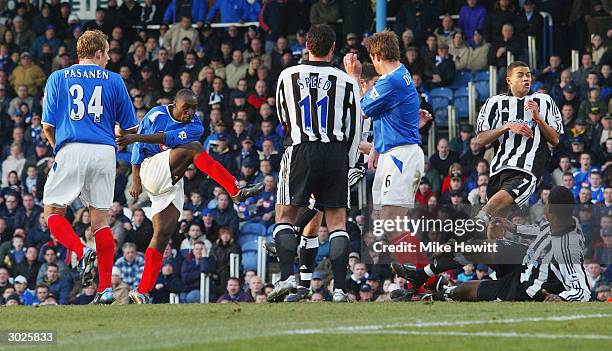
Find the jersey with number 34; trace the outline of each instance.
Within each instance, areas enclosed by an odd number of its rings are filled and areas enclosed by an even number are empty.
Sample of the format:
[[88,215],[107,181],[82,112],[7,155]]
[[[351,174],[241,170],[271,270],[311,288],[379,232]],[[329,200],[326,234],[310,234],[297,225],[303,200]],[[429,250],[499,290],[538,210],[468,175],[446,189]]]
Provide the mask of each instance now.
[[119,75],[92,64],[78,64],[52,73],[46,84],[43,106],[42,123],[55,127],[56,146],[54,150],[56,154],[65,144],[75,142],[116,146],[115,142],[114,127],[117,122],[123,130],[135,128],[138,124],[134,108],[124,83]]

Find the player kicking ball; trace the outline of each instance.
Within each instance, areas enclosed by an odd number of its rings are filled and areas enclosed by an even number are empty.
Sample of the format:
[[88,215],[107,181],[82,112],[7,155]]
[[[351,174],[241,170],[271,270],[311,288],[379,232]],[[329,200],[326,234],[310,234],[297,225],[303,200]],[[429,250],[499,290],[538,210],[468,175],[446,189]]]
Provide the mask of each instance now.
[[199,119],[195,114],[197,103],[197,96],[190,89],[183,89],[176,93],[174,104],[156,107],[150,110],[143,119],[137,134],[127,135],[117,138],[117,145],[136,143],[132,151],[132,171],[133,183],[130,193],[134,198],[138,198],[143,189],[147,191],[152,203],[151,208],[153,227],[153,237],[145,253],[145,267],[138,289],[131,291],[129,295],[132,302],[138,304],[150,303],[149,293],[152,289],[162,266],[163,252],[171,236],[177,229],[184,202],[183,175],[192,162],[198,169],[207,174],[227,191],[236,204],[260,192],[263,188],[263,183],[241,188],[237,188],[237,180],[220,164],[204,151],[198,141],[203,133],[203,127]]
[[[42,116],[43,130],[54,150],[56,157],[44,188],[44,213],[51,233],[65,247],[77,255],[82,286],[89,286],[94,278],[93,271],[96,255],[98,259],[99,288],[91,304],[109,304],[113,302],[111,279],[115,248],[114,237],[108,223],[108,211],[112,205],[116,173],[115,124],[119,124],[119,134],[135,132],[138,124],[133,106],[125,85],[119,75],[104,69],[109,59],[108,37],[100,31],[91,30],[86,32],[78,39],[76,50],[79,63],[53,73],[46,82]],[[88,209],[91,217],[91,227],[95,237],[96,251],[85,247],[65,216],[66,209],[78,196]]]

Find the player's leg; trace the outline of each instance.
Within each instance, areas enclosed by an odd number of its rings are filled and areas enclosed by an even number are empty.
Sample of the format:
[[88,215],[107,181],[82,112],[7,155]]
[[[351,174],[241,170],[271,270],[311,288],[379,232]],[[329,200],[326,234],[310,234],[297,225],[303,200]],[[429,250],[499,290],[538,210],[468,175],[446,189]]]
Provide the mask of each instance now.
[[[317,235],[323,218],[323,213],[313,208],[309,207],[305,209],[301,209],[296,220],[296,227],[304,227],[301,233],[298,252],[299,262],[300,277],[296,293],[289,294],[285,300],[286,302],[295,302],[306,299],[309,299],[312,294],[310,288],[310,284],[315,265],[315,261],[318,251],[319,243]],[[310,219],[307,223],[303,223],[303,221]]]
[[442,290],[432,294],[431,296],[433,300],[444,301],[479,301],[478,292],[480,286],[483,281],[477,280],[474,280],[465,282],[460,285],[456,286],[444,286]]
[[170,204],[162,211],[154,215],[152,219],[153,227],[153,236],[149,245],[145,253],[145,261],[144,270],[136,293],[130,291],[130,297],[133,302],[142,304],[149,303],[149,297],[148,295],[154,286],[162,266],[163,252],[168,244],[171,236],[177,230],[180,213],[174,204]]
[[487,226],[492,218],[497,217],[506,217],[513,207],[513,203],[520,207],[526,204],[536,188],[537,179],[532,175],[525,172],[509,169],[501,172],[492,177],[492,181],[487,191],[489,196],[487,203],[475,217],[484,219]]
[[94,279],[93,269],[96,255],[94,250],[86,248],[72,227],[71,223],[65,218],[66,207],[79,196],[85,184],[88,164],[87,150],[83,151],[81,146],[90,147],[85,144],[74,143],[64,146],[58,153],[53,166],[49,173],[44,189],[43,201],[44,205],[44,215],[46,219],[51,233],[59,243],[75,254],[79,260],[79,270],[81,274],[81,285],[88,286]]
[[281,301],[293,290],[298,286],[295,280],[293,268],[297,251],[297,240],[295,230],[293,224],[294,223],[298,208],[291,205],[276,204],[275,208],[275,226],[273,232],[273,236],[275,241],[276,253],[278,258],[281,274],[281,279],[275,284],[275,288],[268,296],[268,301],[273,302],[277,302]]
[[96,245],[96,253],[98,260],[98,289],[93,303],[113,303],[111,278],[115,251],[115,240],[108,221],[108,213],[113,201],[116,170],[115,148],[107,145],[97,145],[85,150],[92,155],[88,159],[86,177],[80,197],[84,204],[88,205],[91,218],[91,225]]
[[172,174],[173,184],[182,178],[188,166],[192,163],[201,171],[209,175],[211,178],[225,189],[235,203],[239,203],[263,190],[263,183],[256,184],[249,187],[238,188],[238,183],[235,177],[217,161],[212,158],[208,153],[202,150],[202,145],[198,142],[192,142],[187,144],[181,145],[171,150],[170,157],[170,167]]
[[346,284],[346,278],[348,263],[348,258],[350,251],[350,238],[346,230],[346,208],[325,208],[325,215],[326,223],[330,233],[329,238],[329,257],[331,262],[334,281],[334,291],[333,302],[344,302],[348,301],[346,293],[347,289]]

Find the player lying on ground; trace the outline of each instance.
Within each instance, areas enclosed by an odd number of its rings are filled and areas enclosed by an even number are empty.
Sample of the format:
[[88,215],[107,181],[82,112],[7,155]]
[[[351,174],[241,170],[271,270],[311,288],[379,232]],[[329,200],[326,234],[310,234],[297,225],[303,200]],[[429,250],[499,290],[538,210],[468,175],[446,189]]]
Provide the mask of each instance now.
[[239,203],[261,191],[263,187],[263,182],[239,189],[236,180],[225,168],[206,153],[198,141],[203,133],[203,128],[198,116],[194,117],[197,104],[197,97],[190,89],[183,89],[176,93],[174,104],[166,106],[159,106],[151,109],[143,119],[137,134],[128,135],[117,138],[117,144],[122,145],[136,143],[132,151],[132,171],[133,183],[130,193],[136,200],[144,188],[150,197],[152,204],[153,237],[145,253],[145,268],[138,289],[130,292],[130,298],[135,303],[150,303],[149,293],[152,289],[162,266],[163,252],[171,236],[177,229],[184,202],[183,177],[186,170],[193,162],[198,169],[207,174],[227,191],[235,203]]
[[[505,217],[514,204],[519,207],[525,205],[533,193],[544,172],[544,168],[550,155],[549,144],[552,148],[559,143],[559,135],[563,133],[562,117],[553,99],[547,94],[535,93],[530,90],[532,79],[531,72],[527,64],[517,61],[508,66],[506,79],[509,89],[508,93],[497,95],[487,99],[479,114],[477,122],[477,141],[483,146],[493,144],[496,152],[490,167],[491,178],[487,189],[488,201],[476,217],[485,221],[487,227],[492,217]],[[454,267],[443,264],[438,267],[430,265],[416,271],[413,266],[393,264],[393,269],[397,274],[411,281],[423,283],[427,278]]]
[[[111,279],[115,248],[114,237],[108,223],[108,211],[112,205],[116,173],[115,126],[118,122],[120,133],[133,133],[138,126],[134,108],[122,78],[117,74],[104,69],[109,59],[109,46],[106,35],[96,30],[88,30],[78,40],[76,49],[79,63],[53,73],[46,82],[42,116],[43,130],[54,150],[56,157],[44,188],[44,212],[50,231],[57,240],[78,258],[82,286],[89,286],[94,280],[93,268],[97,254],[99,283],[93,304],[113,302]],[[88,209],[91,217],[91,229],[95,237],[96,251],[86,248],[65,217],[66,206],[70,205],[78,196]]]
[[[370,152],[368,162],[370,170],[376,170],[372,191],[373,203],[375,210],[382,210],[380,216],[383,220],[406,216],[408,209],[414,205],[416,191],[420,180],[424,173],[424,154],[419,144],[421,144],[420,127],[432,119],[428,112],[420,109],[420,97],[412,81],[411,75],[399,61],[400,53],[397,36],[392,32],[381,32],[367,38],[365,44],[376,72],[381,76],[369,90],[361,93],[361,106],[364,115],[372,119],[374,128],[373,147]],[[355,54],[347,54],[344,58],[344,65],[348,74],[359,79],[363,67]],[[387,241],[393,243],[403,240],[402,232],[390,231],[384,234]]]
[[574,199],[572,192],[563,186],[557,186],[551,190],[548,203],[545,208],[545,219],[538,225],[515,225],[505,219],[497,219],[504,229],[522,236],[531,236],[532,240],[521,265],[516,265],[497,280],[468,281],[458,286],[446,286],[431,297],[436,300],[484,301],[500,300],[505,301],[589,301],[591,296],[584,266],[584,236],[578,219],[573,217]]

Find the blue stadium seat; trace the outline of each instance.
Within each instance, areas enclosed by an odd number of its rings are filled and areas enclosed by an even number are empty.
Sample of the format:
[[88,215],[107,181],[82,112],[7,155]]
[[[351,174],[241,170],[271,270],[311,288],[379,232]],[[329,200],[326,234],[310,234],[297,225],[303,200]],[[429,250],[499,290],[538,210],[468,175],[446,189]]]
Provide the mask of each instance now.
[[241,247],[246,243],[251,241],[255,241],[256,242],[259,236],[257,235],[252,235],[240,234],[236,240],[236,241]]
[[482,102],[486,100],[489,96],[489,81],[487,80],[485,81],[476,81],[475,84],[476,90],[478,94],[479,100],[479,102]]
[[454,105],[456,109],[457,117],[461,119],[462,118],[468,118],[469,116],[469,107],[468,100],[469,100],[467,96],[458,96],[460,97],[455,97],[454,101]]
[[468,83],[472,80],[472,76],[471,72],[466,70],[462,70],[457,72],[455,78],[449,87],[450,88],[454,89],[466,87]]
[[241,247],[243,252],[252,251],[258,252],[258,244],[257,240],[250,240],[245,242],[241,245]]
[[448,111],[446,106],[442,106],[444,107],[439,107],[435,109],[434,110],[435,122],[436,126],[441,127],[448,127]]
[[243,270],[247,270],[252,269],[256,270],[257,268],[257,252],[249,251],[242,253],[242,264]]
[[440,87],[442,88],[436,88],[432,90],[431,89],[430,95],[432,98],[439,97],[443,97],[449,100],[449,101],[453,99],[454,94],[452,89],[444,87]]
[[266,226],[261,222],[250,221],[245,223],[244,223],[240,229],[240,233],[243,235],[247,235],[266,236],[267,230]]
[[482,81],[486,81],[488,82],[490,77],[489,76],[489,71],[487,70],[480,70],[482,71],[477,71],[474,75],[473,81],[475,82]]
[[467,86],[466,87],[462,87],[457,89],[454,91],[454,95],[455,99],[459,97],[467,97],[469,94]]

